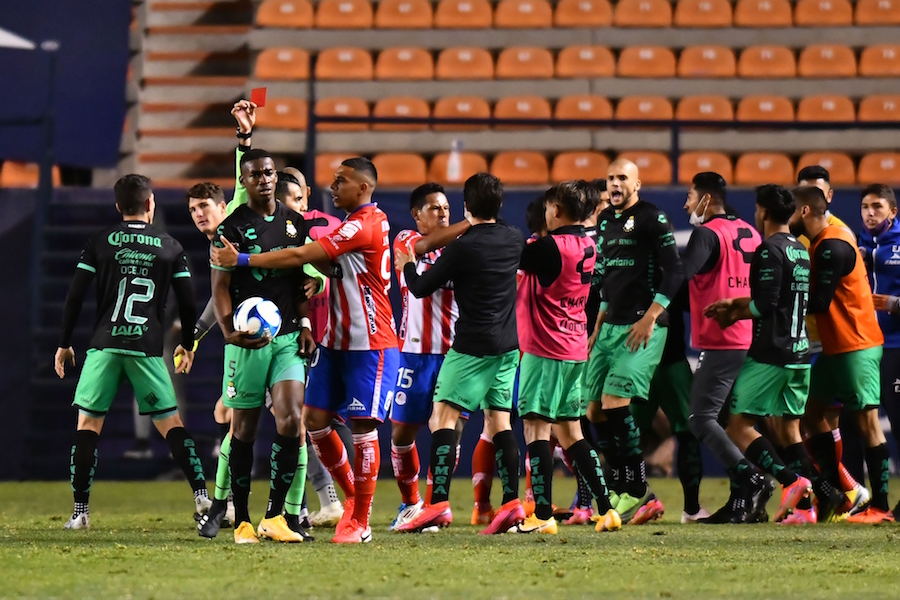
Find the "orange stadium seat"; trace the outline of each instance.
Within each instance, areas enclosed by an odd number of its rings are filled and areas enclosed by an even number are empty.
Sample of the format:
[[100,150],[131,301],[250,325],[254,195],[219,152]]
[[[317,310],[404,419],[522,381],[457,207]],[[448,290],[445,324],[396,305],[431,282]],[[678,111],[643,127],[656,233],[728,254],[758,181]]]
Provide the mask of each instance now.
[[571,46],[561,49],[557,57],[556,66],[556,78],[576,78],[613,77],[615,73],[615,58],[610,49],[602,46],[580,45],[582,46]]
[[854,185],[856,182],[856,175],[853,161],[850,156],[844,153],[834,152],[810,152],[801,156],[797,164],[797,171],[796,176],[802,168],[809,166],[818,165],[823,167],[829,171],[831,185]]
[[853,49],[848,46],[836,44],[818,44],[805,47],[799,55],[797,72],[800,77],[815,78],[857,77],[857,67],[855,55]]
[[373,156],[372,161],[378,174],[378,186],[397,186],[413,187],[425,183],[427,179],[427,164],[424,158],[416,153],[384,153]]
[[553,9],[547,0],[501,0],[497,3],[494,13],[494,28],[548,28],[552,26]]
[[735,182],[739,185],[760,185],[770,183],[789,185],[794,183],[794,168],[789,158],[785,154],[762,152],[752,152],[741,155],[738,159],[735,166]]
[[678,0],[674,14],[674,23],[676,27],[696,27],[707,28],[732,27],[732,8],[729,0]]
[[[332,97],[318,100],[315,105],[315,113],[319,116],[344,116],[365,117],[369,116],[369,106],[363,98],[347,97]],[[355,131],[368,129],[368,124],[362,123],[317,123],[317,129],[323,131]]]
[[734,108],[730,99],[724,96],[704,95],[684,97],[678,102],[675,113],[675,118],[679,120],[714,121],[729,121],[734,120]]
[[684,49],[679,59],[677,73],[679,77],[688,78],[734,78],[736,73],[736,60],[733,51],[729,48],[722,46],[692,46]]
[[549,166],[546,158],[542,153],[531,151],[504,151],[495,155],[490,166],[490,172],[497,177],[506,185],[528,185],[547,184],[549,177]]
[[896,44],[883,44],[868,47],[863,49],[860,56],[859,75],[866,77],[895,77],[900,75],[900,45]]
[[[520,119],[547,119],[551,118],[551,108],[550,104],[546,99],[536,96],[522,95],[502,98],[497,101],[494,107],[493,115],[495,118]],[[525,126],[517,126],[504,125],[495,127],[498,129],[515,129],[522,128]]]
[[847,96],[827,94],[804,97],[798,104],[796,117],[797,121],[856,121],[856,116],[853,101]]
[[254,69],[254,76],[259,79],[268,80],[307,80],[309,76],[309,66],[310,58],[307,51],[297,48],[267,48],[258,55]]
[[550,176],[551,181],[556,183],[574,180],[584,180],[589,181],[600,178],[605,178],[610,161],[607,156],[601,153],[592,151],[571,151],[558,154],[553,161]]
[[788,97],[763,94],[745,97],[739,101],[736,113],[736,119],[740,121],[793,121],[795,117],[794,106]]
[[699,172],[715,172],[722,176],[726,183],[732,183],[733,173],[731,159],[724,154],[717,152],[695,151],[681,153],[678,160],[678,182],[683,185],[690,185],[693,178]]
[[259,5],[256,15],[256,26],[261,27],[304,29],[313,27],[314,22],[314,12],[312,3],[308,0],[265,0]]
[[265,107],[257,109],[255,126],[265,129],[298,130],[306,130],[308,120],[308,105],[306,101],[294,98],[269,98]]
[[672,7],[669,0],[620,0],[615,7],[613,20],[616,27],[662,28],[670,27],[672,23]]
[[[440,99],[434,104],[433,117],[438,118],[473,118],[486,119],[491,117],[491,109],[487,100],[483,98],[474,96],[455,96]],[[451,124],[443,125],[434,124],[432,128],[436,131],[443,130],[470,130],[487,129],[488,125],[455,125]]]
[[434,17],[434,27],[441,29],[484,29],[491,28],[493,23],[491,4],[486,0],[439,0]]
[[497,58],[495,76],[499,79],[552,79],[554,75],[554,62],[552,54],[545,48],[525,46],[503,48]]
[[741,52],[737,68],[739,77],[748,78],[792,78],[796,76],[796,65],[793,51],[786,46],[768,45],[748,47]]
[[488,165],[487,160],[480,154],[469,152],[460,152],[460,174],[459,178],[453,181],[448,180],[447,167],[450,155],[449,151],[434,155],[430,164],[428,175],[428,180],[437,182],[446,185],[451,185],[455,184],[460,185],[473,175],[480,172],[488,172]]
[[355,157],[353,153],[324,153],[316,156],[315,163],[315,179],[317,186],[326,187],[331,185],[334,179],[334,173],[344,160]]
[[317,29],[368,29],[373,26],[373,9],[370,0],[320,0],[317,6],[315,23]]
[[561,120],[572,119],[572,120],[591,119],[598,119],[609,120],[613,118],[613,110],[610,101],[605,97],[587,94],[561,97],[557,102],[555,108],[554,117]]
[[853,14],[853,8],[850,0],[797,0],[794,11],[794,23],[798,26],[852,26]]
[[438,54],[435,73],[436,79],[443,80],[473,80],[494,79],[494,66],[491,54],[485,48],[468,47],[447,48]]
[[388,48],[381,51],[376,61],[374,69],[374,78],[380,80],[431,80],[434,76],[434,61],[431,53],[423,48]]
[[668,155],[660,152],[644,151],[628,151],[620,154],[617,158],[623,158],[633,162],[639,167],[639,178],[643,185],[667,185],[671,183],[672,179],[672,166]]
[[660,46],[631,46],[623,49],[620,54],[617,66],[617,75],[624,77],[649,78],[663,78],[674,77],[676,72],[676,58],[671,49]]
[[615,117],[618,120],[670,120],[674,118],[674,111],[672,103],[666,98],[661,96],[629,96],[621,99],[616,106]]
[[855,12],[855,21],[856,25],[872,25],[876,26],[895,25],[900,24],[900,0],[857,0]]
[[561,28],[590,28],[607,27],[612,25],[612,6],[608,0],[561,0],[557,3],[554,15],[554,26]]
[[859,163],[857,174],[857,179],[860,184],[881,183],[893,185],[900,184],[900,153],[894,152],[878,152],[868,154],[862,157]]
[[375,27],[381,29],[431,29],[433,20],[433,12],[431,3],[426,0],[380,0],[376,10],[374,20]]
[[[430,106],[424,99],[416,97],[389,97],[377,101],[373,108],[372,115],[376,117],[411,117],[426,118],[430,116]],[[394,131],[407,130],[428,130],[428,124],[374,124],[372,130],[390,130]]]
[[344,47],[320,50],[315,67],[315,72],[317,80],[368,80],[372,79],[374,69],[372,57],[368,51],[361,48]]
[[760,28],[791,27],[793,23],[791,6],[789,0],[738,0],[734,9],[734,25],[738,27]]
[[863,121],[900,121],[900,95],[874,95],[865,97],[860,101],[858,109],[858,120]]
[[[39,165],[36,163],[28,163],[6,160],[0,166],[0,188],[37,188],[39,184]],[[53,166],[52,171],[53,186],[57,186],[61,185],[61,176],[59,166]]]

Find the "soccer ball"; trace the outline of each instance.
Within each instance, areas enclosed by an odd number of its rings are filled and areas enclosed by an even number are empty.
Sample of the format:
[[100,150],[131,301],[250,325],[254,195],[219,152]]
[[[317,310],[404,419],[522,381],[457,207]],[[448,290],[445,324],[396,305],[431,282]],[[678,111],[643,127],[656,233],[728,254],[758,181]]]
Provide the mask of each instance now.
[[278,333],[282,323],[282,318],[278,307],[271,301],[258,297],[250,297],[241,302],[233,316],[233,326],[235,330],[248,333],[251,339],[256,339],[268,334],[273,339]]

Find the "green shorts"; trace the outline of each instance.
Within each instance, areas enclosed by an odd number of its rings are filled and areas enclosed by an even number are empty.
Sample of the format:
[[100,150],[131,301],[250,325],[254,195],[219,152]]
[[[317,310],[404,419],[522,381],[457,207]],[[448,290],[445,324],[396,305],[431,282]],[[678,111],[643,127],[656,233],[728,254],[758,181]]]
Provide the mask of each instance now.
[[135,356],[102,349],[89,349],[87,353],[80,377],[76,388],[73,406],[94,417],[103,417],[108,411],[123,380],[127,379],[133,387],[140,414],[153,416],[155,418],[165,418],[177,410],[176,397],[169,372],[162,357]]
[[651,379],[661,359],[668,331],[667,328],[656,325],[647,346],[631,352],[625,344],[631,325],[613,325],[604,323],[601,327],[585,369],[585,379],[584,394],[588,401],[600,401],[603,394],[621,398],[648,397]]
[[525,353],[521,357],[518,402],[518,413],[524,418],[537,417],[549,422],[577,420],[586,412],[581,386],[582,373],[584,369],[584,361],[570,361],[545,358]]
[[445,358],[439,372],[433,397],[433,402],[444,402],[454,406],[462,411],[474,412],[480,408],[485,409],[511,411],[516,372],[519,361],[519,350],[514,350],[495,356],[477,357],[457,352],[451,348]]
[[808,365],[798,365],[796,369],[760,363],[748,357],[745,361],[734,385],[731,414],[743,414],[760,417],[800,417],[804,414],[809,391],[810,369]]
[[810,398],[817,401],[830,403],[834,398],[842,403],[845,409],[856,411],[877,408],[880,403],[881,384],[880,377],[880,366],[883,350],[881,346],[834,355],[819,355],[811,369]]
[[293,333],[277,336],[265,347],[258,349],[247,349],[232,345],[226,345],[224,358],[225,366],[222,395],[224,404],[227,408],[250,409],[264,407],[266,400],[266,390],[281,381],[306,381],[306,361],[297,355],[299,331]]
[[651,424],[658,408],[662,409],[668,420],[673,434],[688,432],[689,402],[690,391],[693,375],[687,360],[682,360],[672,363],[659,365],[651,381],[649,395],[649,400],[632,402],[630,406],[632,414],[638,423],[639,427],[644,428]]

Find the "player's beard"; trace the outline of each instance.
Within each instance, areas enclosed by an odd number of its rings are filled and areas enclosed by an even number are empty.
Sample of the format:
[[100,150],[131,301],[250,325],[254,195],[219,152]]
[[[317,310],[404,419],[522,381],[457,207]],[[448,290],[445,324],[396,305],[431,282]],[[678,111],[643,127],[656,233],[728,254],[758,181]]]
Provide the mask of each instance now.
[[789,229],[792,235],[798,237],[806,235],[805,228],[802,220],[795,222],[789,222]]

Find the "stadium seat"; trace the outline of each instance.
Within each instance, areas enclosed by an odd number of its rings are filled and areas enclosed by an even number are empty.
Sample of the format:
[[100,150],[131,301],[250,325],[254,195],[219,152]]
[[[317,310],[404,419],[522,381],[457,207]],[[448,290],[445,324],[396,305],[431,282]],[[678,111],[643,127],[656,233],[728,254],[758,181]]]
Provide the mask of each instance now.
[[796,117],[797,121],[856,121],[856,116],[853,101],[846,96],[827,94],[804,97],[798,104]]
[[315,72],[317,80],[368,80],[372,79],[374,68],[371,54],[362,48],[342,47],[340,48],[331,48],[320,51],[315,66]]
[[367,0],[320,0],[317,6],[315,23],[317,29],[368,29],[373,26],[373,11],[371,2]]
[[800,53],[797,70],[799,77],[816,78],[833,78],[856,77],[857,73],[856,59],[853,49],[848,46],[836,44],[816,44],[804,48]]
[[752,152],[741,155],[738,159],[735,166],[735,182],[739,185],[760,185],[771,183],[786,185],[794,184],[794,168],[790,160],[786,155],[778,153]]
[[672,104],[667,98],[660,96],[629,96],[621,99],[616,106],[615,117],[618,120],[671,120],[674,116],[674,110]]
[[674,12],[674,23],[676,27],[705,28],[732,27],[732,8],[729,0],[678,0]]
[[447,48],[438,54],[435,72],[436,79],[443,80],[473,80],[494,79],[494,64],[490,53],[485,48],[468,47]]
[[371,159],[378,173],[378,186],[397,187],[403,186],[411,188],[425,183],[427,179],[427,165],[425,159],[417,154],[397,152],[399,153],[383,153],[375,156]]
[[796,176],[802,168],[809,166],[818,165],[823,167],[829,171],[831,185],[854,185],[856,182],[856,175],[853,161],[850,156],[844,153],[834,152],[811,152],[803,155],[799,159],[796,167],[797,171]]
[[[474,96],[455,96],[440,99],[434,104],[433,117],[438,118],[475,118],[486,119],[491,117],[491,108],[486,99]],[[487,129],[488,125],[455,125],[451,124],[443,125],[436,124],[432,126],[435,131],[444,130],[470,130]]]
[[[502,98],[497,101],[494,107],[493,115],[495,118],[520,119],[551,119],[551,104],[543,97],[522,95]],[[525,127],[520,125],[498,125],[496,129],[517,129]]]
[[868,47],[863,49],[860,56],[859,75],[866,77],[895,77],[900,75],[900,45],[896,44],[883,44]]
[[512,29],[526,28],[535,29],[552,27],[552,20],[553,10],[548,0],[501,0],[497,3],[494,13],[494,27],[502,29]]
[[596,119],[609,120],[613,118],[613,110],[610,101],[605,97],[587,94],[561,97],[557,102],[555,107],[554,118],[562,120],[570,119],[574,120],[589,119]]
[[766,45],[748,47],[741,52],[737,66],[738,76],[744,78],[792,78],[796,76],[796,65],[793,51],[786,46]]
[[[369,116],[369,107],[364,99],[352,97],[332,97],[318,100],[315,105],[315,113],[319,116],[346,116],[365,117]],[[368,129],[368,124],[364,123],[317,123],[317,129],[321,131],[355,131]]]
[[830,26],[851,26],[853,19],[853,8],[850,0],[797,0],[794,11],[794,22],[796,26],[804,27],[809,26],[813,27]]
[[643,185],[667,185],[671,183],[672,179],[672,166],[668,155],[660,152],[645,151],[630,151],[619,154],[618,158],[623,158],[633,162],[639,167],[639,178]]
[[615,58],[610,49],[602,46],[595,46],[584,45],[580,46],[571,46],[561,49],[557,57],[556,66],[556,78],[580,78],[611,77],[615,76]]
[[734,120],[734,108],[730,99],[724,96],[699,95],[684,97],[678,102],[675,113],[675,118],[679,120],[694,121],[729,121]]
[[882,183],[892,185],[900,184],[900,153],[894,152],[879,152],[868,154],[862,157],[859,163],[857,174],[858,182],[863,185],[874,183]]
[[493,23],[491,4],[486,0],[439,0],[434,17],[434,27],[441,29],[484,29],[491,28]]
[[[389,97],[377,101],[373,108],[372,115],[376,117],[413,117],[426,118],[430,116],[430,106],[424,99],[416,97]],[[428,130],[428,124],[373,124],[372,129],[384,131],[417,130]]]
[[380,0],[375,13],[374,21],[375,27],[381,29],[431,29],[433,20],[433,12],[431,4],[428,0]]
[[676,72],[676,58],[671,49],[660,46],[634,46],[625,48],[621,51],[617,65],[617,75],[623,77],[648,78],[667,78],[674,77]]
[[554,26],[561,28],[591,28],[608,27],[612,25],[612,6],[608,0],[561,0],[557,3],[554,15]]
[[[38,187],[39,183],[39,165],[36,163],[26,163],[8,160],[4,160],[0,166],[0,188],[27,188],[34,189]],[[61,178],[60,171],[58,166],[53,166],[52,171],[53,186],[57,186],[61,185]]]
[[553,161],[550,176],[552,182],[557,183],[574,180],[582,180],[589,181],[606,177],[606,173],[610,162],[607,156],[601,153],[592,151],[571,151],[558,154]]
[[306,130],[308,120],[308,105],[306,101],[294,98],[269,98],[265,107],[257,109],[255,126],[264,129],[295,130]]
[[480,172],[488,172],[488,163],[483,155],[471,152],[460,152],[460,174],[459,178],[452,181],[449,180],[447,172],[447,165],[450,156],[450,152],[444,152],[435,155],[430,163],[428,175],[428,180],[437,182],[446,185],[451,185],[455,184],[460,185],[473,175]]
[[859,103],[857,119],[861,121],[900,121],[900,95],[874,95],[863,98]]
[[503,151],[495,155],[490,166],[490,172],[501,180],[504,185],[512,186],[519,185],[532,185],[547,184],[549,177],[549,166],[546,158],[542,153],[531,151]]
[[738,27],[760,28],[791,27],[793,23],[791,6],[789,0],[738,0],[734,9],[734,25]]
[[736,61],[733,51],[729,48],[722,46],[694,46],[686,48],[682,51],[678,62],[677,71],[678,76],[684,78],[734,78],[736,73]]
[[305,29],[313,27],[314,21],[314,12],[312,3],[308,0],[265,0],[259,6],[256,13],[256,26],[261,27]]
[[855,12],[855,21],[856,25],[868,25],[875,26],[896,25],[900,24],[900,0],[857,0]]
[[324,153],[316,156],[315,163],[315,179],[316,185],[323,187],[327,187],[331,185],[334,179],[334,173],[344,160],[355,157],[353,153]]
[[497,57],[495,76],[499,79],[552,79],[554,75],[554,62],[553,57],[549,50],[540,47],[522,46],[504,48]]
[[381,51],[375,63],[374,72],[375,79],[380,80],[432,80],[434,76],[434,62],[431,53],[423,48],[411,48],[389,48]]
[[260,52],[256,60],[254,70],[254,76],[259,79],[266,80],[307,80],[309,76],[309,68],[310,58],[307,51],[297,48],[268,48]]
[[691,185],[692,178],[699,172],[715,172],[722,176],[726,183],[732,183],[733,173],[731,159],[724,154],[718,152],[696,151],[682,153],[678,159],[678,182],[683,185]]
[[664,28],[672,26],[672,6],[668,0],[621,0],[616,3],[613,20],[616,27]]
[[794,107],[790,99],[780,96],[763,94],[745,97],[739,101],[736,113],[736,119],[740,121],[793,121],[795,117]]

